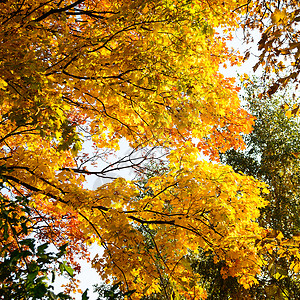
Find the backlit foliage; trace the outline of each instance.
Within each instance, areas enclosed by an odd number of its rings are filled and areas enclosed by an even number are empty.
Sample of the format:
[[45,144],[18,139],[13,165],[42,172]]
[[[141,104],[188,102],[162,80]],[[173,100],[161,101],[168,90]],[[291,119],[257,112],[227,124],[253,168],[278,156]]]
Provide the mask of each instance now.
[[[21,1],[7,0],[0,2],[0,20],[2,27],[0,34],[0,94],[1,108],[0,131],[0,154],[1,174],[8,194],[24,195],[30,199],[30,204],[46,223],[51,220],[48,228],[39,232],[38,236],[51,242],[55,233],[54,244],[61,245],[68,239],[70,247],[94,241],[104,247],[104,257],[94,258],[93,265],[103,277],[124,282],[124,289],[137,291],[130,297],[137,300],[144,294],[150,294],[160,289],[159,279],[168,275],[179,293],[190,299],[206,298],[206,294],[197,276],[181,262],[187,251],[198,252],[198,247],[214,252],[216,261],[221,260],[226,262],[221,274],[236,276],[247,289],[251,285],[259,268],[255,243],[264,234],[256,221],[260,208],[267,204],[259,195],[266,186],[252,177],[234,172],[231,167],[220,164],[218,154],[232,148],[244,148],[244,143],[240,135],[251,131],[254,119],[240,105],[234,80],[219,74],[219,66],[239,63],[239,56],[225,46],[232,37],[229,29],[237,26],[238,17],[234,11],[241,3],[234,1],[182,1],[158,0],[142,1],[70,0],[60,1],[27,0]],[[164,160],[169,163],[168,172],[161,176],[151,176],[147,186],[151,193],[139,198],[140,191],[134,180],[130,181],[120,177],[92,191],[84,186],[89,175],[108,177],[120,168],[134,168],[143,171],[143,165],[127,156],[113,163],[113,153],[119,149],[120,139],[126,139],[134,151],[143,149],[142,160]],[[153,236],[151,246],[145,244],[145,240],[139,229],[142,225]],[[111,162],[105,167],[91,168],[91,164],[101,159]],[[92,144],[86,154],[82,148],[84,140]],[[211,162],[201,159],[204,153]],[[84,246],[77,251],[86,252]]]

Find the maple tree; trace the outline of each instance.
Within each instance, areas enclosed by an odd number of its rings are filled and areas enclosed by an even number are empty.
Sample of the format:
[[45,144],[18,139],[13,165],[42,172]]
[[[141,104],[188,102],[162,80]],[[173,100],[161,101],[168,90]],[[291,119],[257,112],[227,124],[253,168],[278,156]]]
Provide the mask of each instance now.
[[[42,239],[59,247],[69,241],[68,257],[72,265],[75,253],[86,254],[85,244],[95,242],[104,247],[104,256],[93,259],[93,266],[105,279],[124,282],[124,289],[135,290],[132,300],[159,291],[161,278],[168,277],[178,293],[194,299],[207,297],[199,276],[181,262],[189,251],[197,252],[199,248],[213,252],[215,261],[225,261],[221,271],[224,276],[236,276],[245,288],[250,288],[260,267],[256,264],[257,256],[255,241],[262,238],[264,232],[255,221],[266,202],[260,195],[267,186],[250,176],[234,172],[231,167],[219,163],[219,152],[244,147],[242,135],[251,132],[254,118],[241,107],[233,78],[225,78],[218,70],[221,65],[240,63],[240,57],[227,48],[226,41],[232,39],[230,28],[237,27],[238,16],[234,10],[241,4],[231,1],[175,1],[163,0],[141,1],[76,1],[9,0],[0,2],[1,41],[0,52],[0,97],[1,101],[0,146],[1,177],[4,183],[3,197],[13,200],[14,195],[25,196],[40,222],[48,224],[36,233]],[[120,177],[93,190],[84,187],[89,175],[108,178],[119,169],[134,168],[143,173],[144,162],[151,160],[168,162],[168,172],[149,177],[146,188],[152,193],[144,194],[134,180],[130,181]],[[133,152],[140,151],[142,160],[132,159],[129,154],[113,162],[113,155],[119,148],[121,139],[126,139]],[[101,159],[108,162],[104,168],[90,166]],[[140,227],[153,239],[149,248]],[[84,153],[84,140],[93,145],[88,153]],[[210,158],[211,162],[201,159],[203,154]]]

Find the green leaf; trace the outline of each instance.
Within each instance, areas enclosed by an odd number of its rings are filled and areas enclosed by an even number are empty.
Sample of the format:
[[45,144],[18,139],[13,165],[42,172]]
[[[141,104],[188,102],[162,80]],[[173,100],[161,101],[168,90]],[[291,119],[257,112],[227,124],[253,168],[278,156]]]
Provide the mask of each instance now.
[[58,299],[68,299],[72,300],[73,298],[68,295],[67,295],[63,293],[59,293],[57,296]]
[[57,299],[57,296],[51,291],[49,291],[48,294],[49,298],[53,300]]
[[27,222],[22,222],[21,225],[23,231],[26,236],[28,233],[28,229],[26,223]]
[[127,292],[122,295],[127,296],[128,296],[128,297],[132,295],[134,293],[135,293],[136,290],[131,290]]
[[39,246],[38,246],[37,250],[37,254],[43,254],[44,253],[46,248],[48,248],[49,244],[47,243],[45,243],[43,244]]
[[27,279],[29,282],[33,282],[36,277],[38,274],[38,270],[37,270],[33,272],[28,274]]
[[62,257],[65,253],[66,255],[66,249],[68,245],[68,243],[65,244],[59,247],[59,253],[57,255],[58,258]]
[[34,296],[37,298],[41,298],[47,293],[47,289],[44,283],[41,283],[37,285],[33,290]]
[[69,266],[67,265],[65,265],[65,270],[72,278],[73,276],[74,270]]
[[111,289],[113,291],[117,290],[121,284],[121,282],[117,282],[119,283],[114,284]]
[[56,278],[55,274],[56,276],[55,270],[52,270],[51,275],[52,273],[52,278],[51,282],[53,283],[55,280],[55,276]]
[[62,274],[65,270],[69,275],[69,276],[73,277],[74,270],[68,265],[67,266],[66,261],[65,261],[59,265],[59,268]]
[[87,295],[88,289],[86,289],[84,293],[82,295],[82,300],[88,300],[89,298]]
[[32,252],[34,252],[35,248],[35,240],[33,239],[25,239],[21,241],[20,242],[21,245],[25,245],[29,247]]
[[65,264],[61,263],[59,265],[60,272],[63,273],[65,268],[64,269],[64,265]]

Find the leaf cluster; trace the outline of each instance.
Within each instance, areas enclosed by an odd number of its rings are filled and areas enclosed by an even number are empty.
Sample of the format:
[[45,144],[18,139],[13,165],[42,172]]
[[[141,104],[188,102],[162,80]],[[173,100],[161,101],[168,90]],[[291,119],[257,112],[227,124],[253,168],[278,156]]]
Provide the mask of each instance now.
[[[57,265],[62,275],[65,271],[69,276],[73,276],[73,270],[65,262],[60,260],[65,256],[67,245],[62,245],[57,253],[47,251],[49,244],[46,243],[39,245],[35,239],[27,237],[29,232],[32,221],[29,216],[30,210],[28,204],[28,199],[17,196],[13,202],[5,197],[1,196],[0,217],[0,232],[2,233],[0,253],[0,297],[4,299],[72,299],[64,293],[55,294],[53,291],[53,285],[49,285],[49,282],[54,283],[55,277],[55,269]],[[49,280],[49,271],[52,270],[52,281]]]
[[[276,0],[268,1],[250,1],[241,7],[240,12],[245,15],[242,24],[245,40],[249,42],[253,41],[253,31],[256,32],[256,36],[260,34],[260,39],[258,43],[259,56],[258,61],[254,67],[255,72],[260,66],[264,72],[265,79],[270,83],[263,92],[271,97],[278,90],[283,90],[288,87],[290,83],[295,83],[296,89],[298,86],[299,64],[300,47],[299,38],[300,6],[299,1],[293,0],[278,1]],[[246,60],[250,55],[250,48],[245,55]]]

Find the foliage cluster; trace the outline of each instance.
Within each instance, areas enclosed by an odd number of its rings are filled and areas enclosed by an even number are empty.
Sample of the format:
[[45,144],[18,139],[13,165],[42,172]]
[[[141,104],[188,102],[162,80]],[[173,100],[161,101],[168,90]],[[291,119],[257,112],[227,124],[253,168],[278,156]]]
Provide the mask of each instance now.
[[[48,283],[54,283],[55,279],[55,273],[66,273],[70,276],[73,276],[73,269],[63,259],[66,254],[66,244],[60,247],[58,253],[48,252],[46,251],[49,245],[48,243],[40,244],[34,239],[27,236],[32,229],[32,220],[30,216],[30,207],[27,199],[17,196],[13,201],[6,197],[1,196],[0,201],[0,232],[2,236],[0,254],[0,299],[7,299],[71,299],[71,297],[63,293],[55,294],[53,291],[54,287]],[[52,275],[52,280],[47,276],[50,272]]]
[[[255,118],[241,106],[234,78],[226,78],[220,72],[220,66],[237,65],[242,61],[238,52],[227,48],[227,41],[232,40],[232,33],[245,18],[244,29],[258,28],[262,31],[260,65],[266,64],[266,73],[276,65],[280,55],[288,55],[295,59],[287,76],[279,78],[266,92],[269,96],[275,93],[281,83],[283,87],[298,74],[298,33],[294,25],[298,20],[298,1],[284,1],[267,1],[191,0],[176,1],[166,0],[132,1],[112,0],[0,0],[0,176],[3,183],[1,191],[1,275],[6,280],[2,290],[16,298],[22,284],[29,298],[64,298],[66,294],[54,295],[46,282],[48,265],[72,276],[81,269],[73,258],[87,256],[87,244],[95,242],[104,247],[104,255],[93,259],[92,265],[107,282],[112,281],[112,290],[105,292],[134,299],[149,298],[165,293],[165,297],[192,299],[206,298],[210,287],[203,282],[203,274],[195,272],[186,259],[209,253],[220,270],[214,275],[233,279],[246,292],[257,280],[257,273],[265,272],[264,261],[274,265],[271,257],[276,252],[289,266],[289,272],[299,273],[298,255],[290,243],[296,241],[298,220],[290,205],[297,197],[295,166],[297,135],[291,136],[291,152],[277,144],[278,140],[266,140],[261,157],[264,167],[256,166],[256,174],[247,171],[252,165],[240,172],[234,167],[220,163],[220,154],[232,149],[246,149],[243,136],[251,132]],[[114,176],[119,170],[133,169],[144,174],[150,162],[165,168],[164,172],[149,172],[146,184]],[[86,183],[91,175],[112,180],[93,190],[86,188]],[[122,140],[127,141],[132,150],[131,154],[115,159]],[[271,25],[266,29],[254,21],[257,16]],[[61,250],[55,254],[46,251],[48,243]],[[267,184],[271,186],[268,206],[261,193],[268,193]],[[287,106],[287,114],[296,115],[299,110],[297,104],[292,110]],[[73,277],[66,293],[77,287]],[[262,249],[271,255],[262,260]],[[276,177],[283,169],[287,171],[280,178]],[[277,196],[277,187],[286,189]],[[268,236],[268,228],[272,228],[274,236]],[[84,147],[86,142],[91,146],[88,152]],[[32,238],[39,239],[43,244],[37,244]],[[280,219],[275,214],[287,214]],[[261,210],[263,218],[257,222]],[[258,98],[264,99],[264,91]],[[273,164],[272,159],[280,159]],[[209,160],[202,159],[204,154]]]

